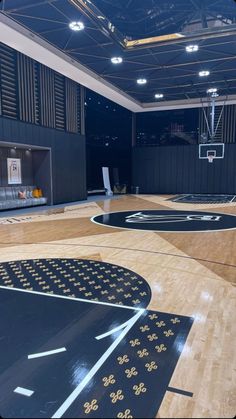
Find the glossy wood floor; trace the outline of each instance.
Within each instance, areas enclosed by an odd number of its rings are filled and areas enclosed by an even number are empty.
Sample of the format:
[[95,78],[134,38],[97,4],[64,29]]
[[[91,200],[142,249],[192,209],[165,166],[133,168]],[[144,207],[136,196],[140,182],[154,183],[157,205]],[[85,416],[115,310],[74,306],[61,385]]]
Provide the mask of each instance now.
[[236,342],[235,310],[236,294],[236,230],[207,233],[162,233],[122,230],[96,225],[89,220],[92,216],[113,211],[151,209],[198,209],[217,212],[236,214],[236,203],[215,205],[198,205],[175,203],[166,200],[168,196],[124,196],[117,200],[106,200],[102,202],[95,202],[32,214],[12,218],[0,218],[0,262],[25,259],[56,257],[84,258],[104,261],[121,265],[138,273],[146,279],[152,290],[152,298],[149,308],[155,310],[194,317],[194,323],[183,352],[169,386],[195,393],[192,398],[179,394],[167,392],[157,416],[161,418],[225,418],[234,417],[236,409],[236,356],[235,352]]

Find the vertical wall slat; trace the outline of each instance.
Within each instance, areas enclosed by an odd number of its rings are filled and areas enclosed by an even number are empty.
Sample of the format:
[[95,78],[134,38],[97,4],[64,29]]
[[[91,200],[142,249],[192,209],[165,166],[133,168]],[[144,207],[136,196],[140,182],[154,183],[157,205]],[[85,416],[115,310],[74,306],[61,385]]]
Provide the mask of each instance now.
[[11,118],[35,124],[70,132],[77,133],[81,133],[81,114],[82,110],[81,99],[81,86],[73,81],[30,58],[1,43],[0,44],[0,115]]
[[0,105],[1,115],[8,118],[17,119],[18,117],[17,89],[17,76],[16,55],[16,51],[8,47],[4,44],[0,43],[0,101]]
[[71,80],[70,79],[66,79],[65,89],[66,99],[66,127],[67,131],[77,133],[78,131],[78,118],[77,114],[78,110],[77,86],[77,84]]

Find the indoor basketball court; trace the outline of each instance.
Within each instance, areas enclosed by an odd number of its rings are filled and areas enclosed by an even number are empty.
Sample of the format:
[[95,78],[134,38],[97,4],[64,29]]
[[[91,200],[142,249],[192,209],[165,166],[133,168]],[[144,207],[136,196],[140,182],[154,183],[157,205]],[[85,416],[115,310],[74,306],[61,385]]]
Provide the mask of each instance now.
[[0,5],[0,341],[0,418],[234,418],[236,409],[235,343],[236,223],[236,6],[235,0],[144,0],[1,0]]

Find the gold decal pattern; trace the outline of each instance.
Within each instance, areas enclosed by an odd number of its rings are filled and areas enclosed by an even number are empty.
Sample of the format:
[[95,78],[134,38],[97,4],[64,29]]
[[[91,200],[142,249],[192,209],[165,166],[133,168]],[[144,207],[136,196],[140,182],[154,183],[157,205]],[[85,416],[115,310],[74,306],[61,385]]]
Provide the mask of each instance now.
[[147,387],[146,389],[144,383],[141,383],[138,385],[133,386],[133,390],[134,390],[136,396],[138,396],[147,391]]
[[118,413],[117,418],[126,419],[133,419],[133,415],[132,417],[131,412],[128,408],[127,410],[124,411],[126,412],[120,412]]
[[95,399],[90,403],[88,402],[84,404],[85,412],[85,414],[89,414],[92,411],[96,411],[98,408],[97,400]]
[[116,383],[116,380],[114,379],[114,375],[110,375],[109,377],[104,377],[103,379],[104,387],[107,387]]
[[118,401],[122,401],[124,399],[124,395],[122,394],[122,390],[118,390],[116,393],[114,392],[110,394],[110,398],[113,399],[110,401],[114,404],[118,402]]
[[153,372],[151,371],[157,370],[158,367],[154,361],[150,362],[152,363],[148,363],[144,366],[146,367],[148,372]]
[[140,358],[141,358],[145,357],[149,355],[149,353],[146,348],[144,349],[137,352],[137,353],[139,357]]
[[170,328],[168,331],[165,331],[163,332],[166,337],[169,337],[174,335],[174,334]]
[[180,322],[179,318],[175,317],[176,318],[172,318],[171,321],[174,325],[175,324],[180,323]]
[[125,372],[127,376],[128,380],[129,379],[133,377],[138,375],[138,372],[135,367],[130,368],[132,369],[126,369]]
[[95,267],[94,261],[90,260],[62,259],[34,259],[32,260],[0,263],[0,285],[11,287],[21,288],[29,290],[62,295],[98,301],[110,302],[118,305],[141,306],[146,306],[150,298],[150,291],[146,290],[147,284],[141,277],[126,269],[122,269],[118,266],[109,264],[104,262],[98,262]]
[[141,344],[139,339],[134,339],[136,340],[132,340],[129,342],[132,347],[139,346]]
[[127,355],[122,356],[117,358],[119,364],[122,365],[129,362],[129,359]]
[[155,347],[155,349],[156,349],[158,353],[160,353],[167,350],[167,349],[164,344],[162,344]]

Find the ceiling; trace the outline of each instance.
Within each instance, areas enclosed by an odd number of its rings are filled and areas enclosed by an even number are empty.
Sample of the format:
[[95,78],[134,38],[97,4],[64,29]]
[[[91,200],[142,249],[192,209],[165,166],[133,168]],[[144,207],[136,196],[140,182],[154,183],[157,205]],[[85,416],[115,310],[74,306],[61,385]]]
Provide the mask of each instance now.
[[[3,0],[1,4],[1,13],[33,32],[77,62],[94,72],[96,76],[110,86],[146,110],[152,110],[156,107],[161,109],[169,104],[197,103],[198,98],[206,98],[206,89],[217,86],[220,98],[236,96],[236,2],[232,0],[67,0]],[[82,21],[86,27],[83,31],[73,32],[69,27],[70,21]],[[187,53],[185,47],[190,44],[196,44],[200,47],[197,52]],[[113,56],[123,57],[123,63],[115,65],[110,62]],[[207,77],[199,77],[198,72],[207,69],[211,74]],[[147,78],[147,83],[141,86],[136,83],[138,78]],[[154,96],[157,92],[164,95],[163,99],[156,101]]]

